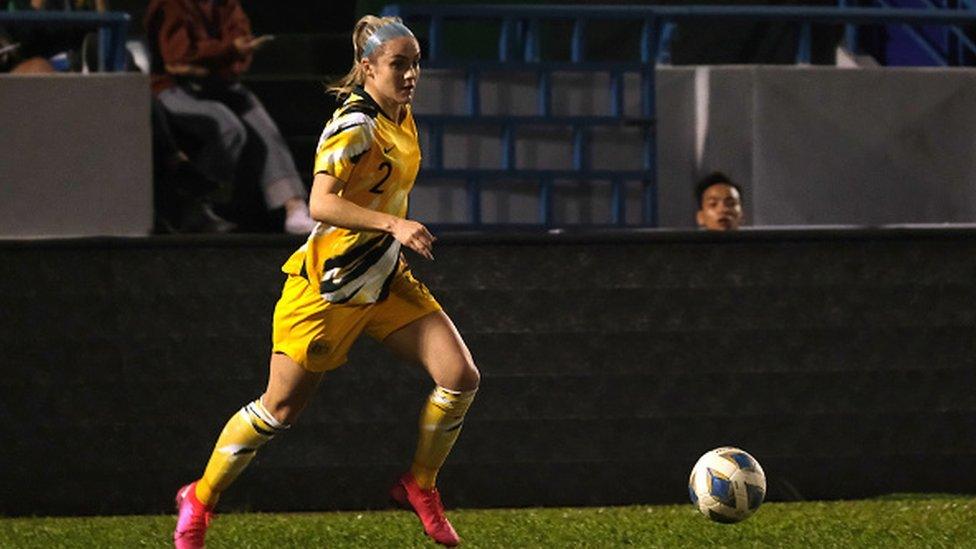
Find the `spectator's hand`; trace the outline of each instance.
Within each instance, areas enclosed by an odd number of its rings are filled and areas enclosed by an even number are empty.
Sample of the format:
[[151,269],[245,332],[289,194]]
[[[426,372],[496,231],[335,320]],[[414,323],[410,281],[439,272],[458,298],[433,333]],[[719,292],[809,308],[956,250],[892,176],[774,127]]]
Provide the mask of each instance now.
[[274,35],[264,35],[259,37],[243,36],[235,38],[233,43],[238,54],[243,55],[250,53],[259,49],[269,42],[274,39]]
[[166,64],[165,69],[168,73],[177,76],[204,77],[208,76],[211,72],[206,68],[198,65],[188,64]]
[[393,228],[392,234],[396,240],[427,259],[433,260],[432,248],[433,243],[436,239],[423,224],[409,219],[398,219]]

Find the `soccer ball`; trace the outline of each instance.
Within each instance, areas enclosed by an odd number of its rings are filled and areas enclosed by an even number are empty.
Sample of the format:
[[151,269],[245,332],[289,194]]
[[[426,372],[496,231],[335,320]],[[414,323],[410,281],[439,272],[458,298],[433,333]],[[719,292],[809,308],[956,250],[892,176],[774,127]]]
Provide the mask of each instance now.
[[759,508],[764,499],[766,490],[766,481],[764,472],[760,464],[748,453],[736,447],[720,447],[705,453],[694,465],[689,478],[689,489],[690,499],[700,512],[713,521],[724,523],[737,523],[749,517]]

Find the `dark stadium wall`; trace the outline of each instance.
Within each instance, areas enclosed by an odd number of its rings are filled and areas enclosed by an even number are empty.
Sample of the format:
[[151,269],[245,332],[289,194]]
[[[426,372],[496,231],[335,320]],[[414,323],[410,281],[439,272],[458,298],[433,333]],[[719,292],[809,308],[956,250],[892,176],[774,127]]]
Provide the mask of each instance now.
[[[433,263],[413,259],[414,268],[456,320],[483,372],[483,383],[458,444],[440,478],[451,507],[600,505],[685,502],[688,471],[702,452],[721,445],[741,445],[767,469],[770,500],[853,498],[895,492],[975,492],[976,478],[970,466],[976,454],[976,341],[972,336],[976,318],[976,232],[969,230],[893,230],[885,231],[747,231],[726,235],[686,232],[581,235],[441,236]],[[0,250],[0,342],[6,350],[0,385],[0,483],[3,515],[168,513],[175,488],[199,474],[225,420],[265,386],[272,310],[283,278],[278,267],[300,241],[268,236],[1,242]],[[268,445],[222,501],[222,510],[310,510],[384,508],[385,489],[412,457],[418,409],[431,384],[419,370],[397,363],[375,342],[362,340],[344,367],[327,376],[320,393],[297,426]]]

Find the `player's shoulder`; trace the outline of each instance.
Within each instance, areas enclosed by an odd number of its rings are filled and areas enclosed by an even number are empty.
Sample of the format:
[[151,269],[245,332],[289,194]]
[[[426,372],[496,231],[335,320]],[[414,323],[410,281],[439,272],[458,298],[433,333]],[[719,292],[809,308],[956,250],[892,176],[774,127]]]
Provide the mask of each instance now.
[[353,135],[359,135],[370,138],[374,132],[376,124],[375,119],[367,113],[351,111],[344,111],[340,112],[336,112],[323,130],[323,137],[326,138],[342,134]]
[[381,115],[381,110],[377,103],[360,87],[353,90],[341,106],[337,110],[335,116],[374,122]]
[[353,93],[346,100],[333,114],[323,131],[320,140],[320,144],[333,138],[338,138],[343,140],[368,142],[372,140],[376,129],[376,119],[379,113],[375,103],[365,100],[359,95]]

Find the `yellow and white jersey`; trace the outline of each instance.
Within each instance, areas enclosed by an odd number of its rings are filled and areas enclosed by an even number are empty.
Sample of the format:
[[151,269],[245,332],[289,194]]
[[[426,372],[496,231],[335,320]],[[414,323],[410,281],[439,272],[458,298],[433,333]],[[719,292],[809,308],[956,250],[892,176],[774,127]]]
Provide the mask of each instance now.
[[[357,88],[336,111],[323,130],[317,146],[314,173],[327,173],[346,183],[339,196],[362,207],[387,213],[403,218],[407,215],[409,195],[419,169],[421,159],[415,124],[409,104],[405,107],[399,124],[390,119],[362,88]],[[334,303],[365,304],[379,301],[385,298],[400,258],[400,243],[387,233],[355,230],[326,225],[320,222],[310,235],[307,242],[290,257],[281,269],[286,273],[304,276],[319,287],[319,292],[326,301]]]

